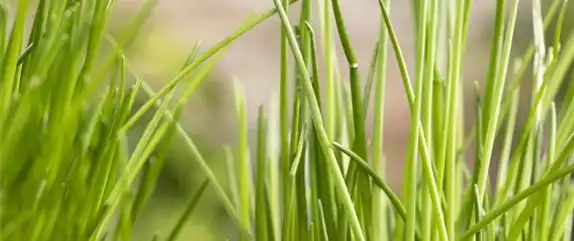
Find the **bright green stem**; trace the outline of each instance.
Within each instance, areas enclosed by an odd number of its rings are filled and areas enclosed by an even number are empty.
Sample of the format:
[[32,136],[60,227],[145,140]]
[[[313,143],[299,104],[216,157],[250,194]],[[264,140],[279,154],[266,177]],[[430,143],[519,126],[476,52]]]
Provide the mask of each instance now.
[[406,218],[405,235],[404,239],[408,241],[415,240],[415,233],[417,222],[417,203],[416,203],[418,192],[417,184],[419,180],[418,164],[419,148],[419,123],[421,118],[423,106],[423,89],[425,78],[425,68],[424,64],[426,55],[424,50],[426,44],[427,26],[426,22],[428,17],[428,1],[423,1],[415,8],[419,10],[417,26],[416,57],[416,85],[415,90],[416,92],[414,96],[415,104],[411,113],[409,142],[407,149],[405,171],[405,182],[403,187],[404,197],[406,200]]
[[256,182],[256,207],[255,211],[256,229],[255,233],[258,240],[268,240],[272,238],[268,232],[268,211],[266,207],[266,194],[267,174],[267,164],[268,160],[267,155],[267,117],[262,106],[259,107],[258,128],[257,151],[257,169],[256,173],[257,177]]
[[[339,0],[333,0],[332,4],[336,24],[342,46],[346,57],[350,75],[350,85],[352,105],[353,125],[353,131],[354,135],[353,142],[353,149],[357,154],[363,158],[366,158],[367,152],[366,138],[365,134],[364,107],[361,84],[359,77],[359,65],[357,60],[344,23],[343,15],[341,11]],[[350,188],[352,193],[356,188],[361,188],[359,192],[360,196],[357,196],[356,202],[362,204],[357,206],[365,209],[366,210],[358,209],[358,215],[362,222],[363,228],[368,228],[370,220],[370,190],[368,190],[370,183],[369,179],[364,178],[358,173],[356,173],[355,179],[351,181],[359,186],[351,186]],[[351,165],[351,169],[353,172],[356,168]]]
[[[375,80],[375,96],[374,117],[372,154],[373,162],[373,167],[377,175],[384,178],[385,170],[385,163],[383,147],[384,108],[386,77],[387,54],[388,38],[387,30],[385,28],[384,21],[381,17],[380,24],[380,28],[377,53],[376,68],[377,74]],[[386,215],[387,198],[383,197],[382,190],[373,189],[373,218],[371,230],[372,231],[371,238],[374,240],[384,240],[388,235],[389,231],[385,225]],[[388,8],[389,2],[388,0],[384,2]]]
[[318,136],[320,146],[327,163],[330,174],[335,177],[335,185],[337,189],[337,194],[343,203],[345,211],[347,214],[351,222],[351,228],[356,238],[360,241],[364,241],[366,240],[351,199],[343,177],[339,170],[336,158],[330,146],[330,141],[324,128],[323,120],[320,111],[319,105],[316,98],[308,71],[307,71],[303,57],[300,51],[292,29],[286,14],[283,10],[281,2],[278,0],[274,0],[275,5],[280,15],[283,28],[288,34],[288,38],[291,49],[296,61],[297,65],[301,71],[302,77],[304,81],[304,89],[315,129]]
[[[513,38],[519,0],[515,0],[515,5],[513,5],[509,19],[508,28],[505,36],[503,36],[504,23],[503,25],[505,6],[505,0],[498,0],[497,9],[497,16],[495,28],[496,28],[494,38],[491,58],[491,64],[487,81],[487,87],[485,97],[484,122],[484,139],[483,152],[481,157],[484,164],[479,173],[478,185],[481,196],[484,197],[488,178],[488,171],[490,166],[491,158],[493,151],[497,124],[499,120],[498,117],[500,113],[502,96],[504,91],[504,87]],[[501,45],[504,39],[504,46]]]
[[[482,217],[481,221],[469,227],[465,233],[456,240],[461,241],[466,240],[489,224],[501,215],[507,212],[525,199],[545,189],[549,185],[558,180],[574,172],[574,164],[571,164],[560,169],[557,168],[543,177],[533,185],[523,190],[496,207],[494,208]],[[568,158],[570,153],[574,150],[574,135],[572,135],[567,145],[561,154],[554,163],[563,163]]]
[[[289,96],[289,82],[288,44],[285,30],[281,30],[280,57],[280,92],[279,111],[280,145],[281,160],[282,188],[283,192],[287,193],[289,189],[288,186],[289,180],[288,171],[291,164],[289,149]],[[286,195],[283,195],[283,207],[287,207],[290,201]],[[288,0],[283,0],[284,11],[287,12],[289,5],[285,3]],[[282,211],[286,212],[286,208]]]
[[175,241],[177,238],[182,229],[184,224],[188,220],[203,194],[207,187],[209,183],[209,180],[205,180],[200,186],[199,190],[193,195],[193,197],[182,214],[176,225],[166,240],[169,241]]
[[12,97],[16,94],[14,93],[16,80],[18,77],[17,71],[17,62],[23,43],[23,36],[25,28],[25,20],[30,4],[31,0],[23,0],[18,2],[18,7],[15,20],[13,24],[12,31],[10,35],[4,56],[0,56],[3,59],[0,68],[0,79],[1,87],[0,94],[1,92],[0,101],[0,119],[4,124],[4,119],[7,115],[12,101]]

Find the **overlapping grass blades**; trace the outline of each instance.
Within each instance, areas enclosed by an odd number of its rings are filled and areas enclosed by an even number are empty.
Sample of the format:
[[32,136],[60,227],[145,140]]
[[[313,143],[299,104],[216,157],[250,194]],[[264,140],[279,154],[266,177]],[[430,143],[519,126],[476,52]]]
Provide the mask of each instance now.
[[[464,61],[472,1],[412,0],[415,31],[415,66],[407,65],[390,16],[390,0],[380,0],[380,33],[368,68],[360,68],[344,19],[345,11],[339,0],[301,0],[301,15],[295,26],[288,16],[288,5],[296,1],[273,0],[275,8],[252,19],[201,55],[196,46],[181,71],[160,90],[154,90],[132,69],[121,51],[132,39],[153,1],[146,2],[141,12],[117,40],[107,35],[107,22],[115,4],[113,0],[55,1],[39,0],[29,37],[24,36],[31,1],[18,1],[12,26],[8,26],[7,3],[0,1],[0,96],[1,236],[2,240],[101,240],[107,237],[129,241],[135,222],[152,192],[171,140],[179,137],[207,179],[189,204],[167,240],[175,239],[206,188],[213,188],[237,228],[240,240],[534,240],[564,240],[570,238],[574,196],[570,176],[574,169],[574,85],[567,73],[574,59],[574,31],[564,37],[566,0],[553,0],[548,11],[543,13],[539,1],[533,0],[533,43],[513,66],[511,57],[519,0],[497,0],[490,58],[485,81],[473,82],[463,79]],[[268,114],[264,105],[259,110],[255,153],[250,147],[245,97],[239,84],[235,89],[239,145],[235,148],[226,147],[230,191],[224,188],[193,141],[178,123],[184,104],[231,43],[246,32],[276,14],[280,17],[282,33],[277,45],[281,52],[278,110]],[[386,162],[404,160],[386,160],[383,138],[385,86],[388,81],[401,81],[409,106],[409,131],[401,196],[385,182]],[[519,97],[527,71],[532,71],[533,85],[529,99],[527,116],[521,126],[518,118]],[[140,140],[132,140],[126,137],[127,130],[146,113],[155,111]],[[392,79],[387,76],[389,49],[394,53],[401,79]],[[366,124],[372,94],[374,101],[372,142],[368,138]],[[465,108],[471,108],[476,115],[472,130],[465,133]],[[133,108],[135,97],[141,90],[150,98],[138,110]],[[343,50],[349,72],[337,67],[338,47]],[[465,85],[473,85],[475,91],[470,99],[463,91]],[[557,31],[549,34],[545,30],[552,21],[557,21]],[[567,88],[565,98],[558,102],[557,95],[559,88]],[[497,176],[490,175],[493,162],[499,162]],[[471,146],[475,154],[471,160],[466,160]],[[136,142],[133,152],[126,148],[131,141]],[[182,97],[173,94],[180,88],[185,88]],[[104,44],[111,46],[109,53],[101,51]],[[545,41],[548,34],[556,37],[552,42]],[[184,78],[193,72],[193,78]]]

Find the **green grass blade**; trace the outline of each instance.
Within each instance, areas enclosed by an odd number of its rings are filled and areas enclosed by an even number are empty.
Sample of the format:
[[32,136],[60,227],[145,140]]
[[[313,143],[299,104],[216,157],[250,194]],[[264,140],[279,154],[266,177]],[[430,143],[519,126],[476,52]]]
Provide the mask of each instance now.
[[378,0],[380,11],[381,9],[381,15],[383,19],[392,45],[399,68],[403,84],[409,105],[410,109],[414,107],[414,94],[410,79],[402,51],[397,38],[394,28],[391,23],[390,17],[389,10],[387,6],[383,0]]
[[[498,120],[498,116],[500,112],[501,102],[508,65],[508,61],[510,54],[512,45],[511,45],[514,34],[514,30],[519,0],[516,0],[512,8],[506,33],[504,37],[504,43],[500,50],[500,56],[493,56],[499,54],[499,50],[493,47],[492,58],[496,58],[496,60],[492,60],[485,98],[486,102],[483,116],[484,120],[483,122],[485,126],[483,130],[484,140],[483,151],[482,156],[484,164],[482,169],[479,174],[478,185],[481,196],[484,196],[486,186],[493,148]],[[499,0],[498,7],[502,8],[497,11],[497,15],[496,28],[501,30],[496,31],[495,42],[502,43],[502,32],[503,26],[502,22],[505,0]]]
[[294,150],[292,165],[289,170],[289,175],[295,177],[297,174],[302,157],[304,153],[304,148],[306,143],[305,139],[307,135],[306,134],[307,130],[306,125],[306,123],[303,123],[302,126],[300,133],[299,131],[296,147]]
[[132,210],[132,225],[143,210],[144,206],[154,190],[165,160],[175,134],[176,124],[179,120],[182,114],[182,108],[183,104],[180,104],[175,107],[174,118],[170,122],[169,126],[164,138],[164,142],[158,147],[157,156],[151,158],[146,164],[143,175],[141,184],[136,196]]
[[367,82],[364,87],[362,93],[363,98],[362,103],[364,103],[363,109],[364,117],[366,120],[368,114],[369,106],[371,99],[371,94],[372,94],[375,82],[376,72],[378,66],[377,65],[379,59],[378,56],[380,53],[379,49],[381,46],[377,40],[373,49],[369,66],[369,71],[367,77]]
[[256,182],[256,202],[255,206],[256,234],[257,239],[268,240],[272,237],[268,232],[268,225],[269,215],[266,203],[267,199],[266,198],[267,172],[267,164],[268,160],[267,153],[267,118],[262,106],[259,107],[258,127],[257,158],[256,173],[257,177]]
[[[0,56],[4,56],[6,51],[6,38],[8,30],[7,18],[8,12],[6,4],[4,2],[0,1]],[[0,59],[0,66],[3,66],[4,58]]]
[[294,35],[285,12],[280,1],[273,0],[281,18],[283,28],[287,33],[290,47],[293,54],[295,56],[296,62],[301,71],[304,82],[304,89],[314,126],[318,135],[319,143],[326,160],[330,174],[335,177],[335,185],[337,189],[337,194],[344,204],[345,211],[351,220],[351,228],[356,238],[361,241],[365,241],[365,238],[354,207],[344,180],[342,175],[339,171],[338,165],[334,154],[329,145],[330,141],[324,128],[323,120],[320,113],[319,105],[317,102],[310,77],[305,67],[305,64]]
[[347,155],[363,169],[370,177],[379,188],[385,193],[387,197],[393,205],[396,211],[404,221],[406,218],[406,211],[404,206],[398,197],[392,190],[378,175],[368,164],[365,160],[347,148],[340,144],[336,142],[334,142],[332,147],[336,148]]
[[[289,142],[289,86],[289,49],[286,30],[282,29],[281,31],[280,56],[280,82],[279,119],[280,145],[281,161],[282,189],[284,193],[287,193],[289,189],[288,185],[290,177],[288,171],[291,165]],[[290,202],[288,195],[283,195],[283,207],[286,209]],[[283,8],[286,13],[289,7],[288,0],[282,0]],[[283,230],[284,234],[288,230]]]
[[[177,137],[183,139],[184,144],[190,153],[192,157],[192,159],[198,163],[201,169],[210,181],[215,190],[217,195],[221,199],[226,210],[232,218],[234,222],[238,227],[243,235],[248,235],[248,231],[241,224],[241,220],[238,215],[232,201],[230,200],[225,191],[217,179],[215,175],[211,169],[193,141],[188,135],[185,129],[179,124],[177,124]],[[144,82],[142,85],[144,91],[148,96],[152,96],[156,94],[151,87]],[[164,112],[165,116],[168,120],[173,119],[173,115],[170,111]]]
[[235,103],[235,109],[239,132],[238,141],[239,145],[238,147],[237,160],[238,158],[237,173],[238,192],[240,203],[238,209],[240,212],[243,225],[247,230],[251,230],[251,212],[252,208],[251,197],[253,196],[251,176],[251,165],[248,142],[248,134],[247,117],[245,99],[243,91],[240,85],[239,80],[235,79],[234,83]]
[[547,240],[557,241],[564,240],[565,230],[570,227],[566,226],[568,222],[567,223],[567,219],[572,219],[571,215],[574,210],[574,192],[571,186],[566,191],[567,194],[563,201],[562,205],[556,211],[557,215],[556,216],[557,218],[553,220],[552,225],[548,227],[553,230]]
[[189,218],[190,217],[207,187],[209,183],[209,180],[205,180],[200,186],[200,187],[197,192],[193,195],[191,200],[186,207],[186,208],[180,217],[166,240],[169,241],[174,241],[176,240],[184,225]]
[[[354,152],[366,159],[367,152],[367,148],[365,132],[365,115],[363,97],[363,93],[360,86],[359,71],[359,65],[353,48],[348,35],[341,10],[339,0],[333,0],[332,4],[335,21],[341,43],[347,62],[349,70],[350,92],[351,101],[352,125],[354,135],[352,140]],[[370,220],[369,216],[370,212],[370,190],[366,189],[360,189],[356,192],[361,195],[355,197],[355,201],[361,204],[362,209],[357,210],[360,221],[363,229],[370,228]],[[350,186],[350,190],[353,197],[356,188],[366,188],[370,186],[370,181],[362,176],[360,172],[354,173],[356,169],[352,164],[349,169],[353,178],[350,181],[356,184]]]
[[[553,172],[547,174],[534,184],[518,193],[494,208],[483,216],[481,221],[468,228],[469,229],[456,240],[466,240],[494,220],[525,199],[535,194],[550,184],[574,172],[574,165],[571,164]],[[554,163],[561,163],[565,161],[570,152],[574,149],[574,134],[561,154]]]
[[[383,135],[384,131],[384,108],[386,87],[387,73],[386,64],[387,66],[387,56],[388,36],[383,19],[381,17],[379,35],[375,65],[376,74],[373,78],[375,83],[375,104],[374,109],[372,150],[371,152],[373,161],[372,164],[376,174],[384,178],[384,173],[386,169],[384,153]],[[375,240],[383,240],[390,232],[385,225],[387,201],[382,194],[382,190],[373,189],[373,211],[372,230],[371,238]],[[385,1],[385,5],[389,8],[389,1]]]
[[25,18],[30,6],[30,0],[18,1],[18,8],[6,49],[7,49],[5,53],[2,57],[2,66],[0,66],[1,74],[0,73],[1,89],[0,114],[2,121],[7,115],[7,113],[13,100],[15,86],[14,85],[19,77],[17,71],[17,61],[24,42],[23,38],[25,23]]
[[[553,185],[549,185],[546,191],[546,194],[541,204],[542,206],[537,214],[538,220],[538,239],[543,240],[547,238],[550,230],[546,227],[550,227],[550,222],[549,217],[552,203]],[[548,143],[547,160],[551,161],[555,160],[556,132],[556,128],[557,124],[556,119],[556,108],[554,104],[552,104],[550,112],[550,119],[548,123],[549,125]],[[547,162],[544,171],[553,163]]]
[[[561,35],[563,28],[564,19],[566,12],[568,8],[567,3],[568,5],[568,0],[561,0],[562,4],[560,8],[560,12],[558,16],[558,18],[556,22],[556,30],[554,34],[554,40],[552,48],[553,50],[553,56],[558,59],[559,55],[560,47]],[[557,3],[561,1],[555,1]]]
[[504,198],[499,194],[499,190],[503,190],[503,186],[506,182],[507,173],[508,167],[509,158],[511,150],[513,137],[514,137],[514,131],[516,124],[516,120],[518,109],[520,88],[516,88],[512,93],[512,98],[509,116],[507,123],[507,126],[502,149],[502,153],[499,160],[499,165],[496,183],[497,198]]
[[[404,239],[409,241],[414,240],[417,226],[417,196],[420,195],[417,186],[418,181],[419,141],[419,123],[421,120],[423,106],[423,92],[426,54],[424,50],[427,39],[427,24],[429,1],[414,3],[417,17],[415,17],[416,35],[417,36],[415,60],[416,64],[416,74],[414,100],[411,111],[409,139],[408,139],[405,168],[404,173],[403,194],[406,201],[406,221]],[[432,101],[429,99],[425,99],[424,101]]]

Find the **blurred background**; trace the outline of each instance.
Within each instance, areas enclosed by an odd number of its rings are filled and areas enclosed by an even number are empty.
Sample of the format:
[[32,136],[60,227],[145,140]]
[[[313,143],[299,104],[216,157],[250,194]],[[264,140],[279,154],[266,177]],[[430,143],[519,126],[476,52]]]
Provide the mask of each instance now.
[[[203,154],[222,182],[226,181],[223,145],[234,145],[236,140],[232,88],[232,76],[237,77],[245,89],[251,130],[255,131],[257,108],[260,104],[269,104],[272,94],[277,91],[279,84],[279,20],[275,17],[254,29],[236,42],[187,105],[182,124],[199,146]],[[249,16],[263,12],[273,7],[272,0],[233,1],[229,0],[160,0],[133,46],[128,51],[128,58],[137,70],[143,73],[147,81],[157,88],[165,84],[179,69],[195,43],[201,41],[201,50],[205,50],[232,32]],[[181,144],[173,141],[173,146],[154,196],[139,224],[134,240],[149,240],[155,232],[164,233],[173,225],[190,197],[204,177]],[[399,187],[408,132],[408,109],[405,95],[394,56],[390,55],[385,112],[385,149],[388,161],[387,180],[394,188]],[[495,5],[495,0],[473,1],[464,73],[465,89],[472,91],[472,81],[483,82],[487,69]],[[378,34],[379,24],[379,9],[376,0],[341,1],[343,11],[352,42],[362,65],[363,79]],[[203,198],[179,240],[225,240],[233,235],[233,228],[214,193],[210,189]],[[414,69],[413,62],[414,44],[410,0],[396,0],[391,2],[391,13],[393,22],[410,69]],[[512,55],[518,56],[532,40],[531,1],[522,1]],[[112,27],[120,26],[141,5],[141,0],[121,0]],[[291,12],[294,21],[299,8],[296,3]],[[339,56],[341,69],[346,69],[342,52]],[[474,117],[471,110],[467,115],[469,128]],[[473,95],[468,93],[465,105],[472,104]],[[568,16],[564,25],[569,28],[574,19]],[[367,122],[367,132],[371,131],[372,119]],[[542,1],[547,8],[552,1]],[[569,12],[574,13],[572,3]],[[520,116],[526,114],[523,107]],[[562,36],[568,36],[567,30]],[[530,91],[521,91],[527,95]]]

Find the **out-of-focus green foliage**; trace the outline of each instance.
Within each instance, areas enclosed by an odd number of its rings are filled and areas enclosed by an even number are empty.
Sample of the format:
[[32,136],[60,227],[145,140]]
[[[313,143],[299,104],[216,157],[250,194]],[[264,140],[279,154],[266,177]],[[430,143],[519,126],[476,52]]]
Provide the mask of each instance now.
[[[156,232],[164,232],[172,227],[173,223],[194,190],[198,188],[200,182],[204,179],[204,175],[196,169],[184,145],[180,142],[174,141],[166,155],[165,163],[154,194],[141,222],[135,227],[139,229],[136,240],[149,238]],[[220,120],[224,113],[231,106],[224,93],[228,91],[218,78],[217,72],[209,74],[189,103],[184,106],[182,114],[181,124],[193,139],[197,141],[200,150],[220,177],[225,173],[222,151],[222,141],[231,133],[222,131],[229,130],[228,124]],[[126,51],[126,55],[132,62],[134,68],[143,70],[146,80],[153,86],[162,86],[181,66],[189,55],[183,49],[190,49],[190,45],[180,41],[174,36],[162,31],[159,27],[161,22],[147,21],[140,33],[141,38],[134,39],[132,44]],[[217,235],[222,226],[228,225],[228,217],[223,212],[221,204],[209,189],[196,212],[184,229],[181,236],[185,239],[202,240],[216,240],[221,239]],[[139,136],[152,115],[148,114],[139,122],[131,132],[132,136]],[[216,126],[220,129],[215,137],[209,132],[207,126]],[[124,13],[121,18],[115,18],[117,26],[121,26],[121,21],[128,13]],[[136,100],[136,106],[143,104],[147,99],[142,97]],[[212,225],[205,224],[205,220],[212,220]],[[112,31],[120,35],[120,31]]]

